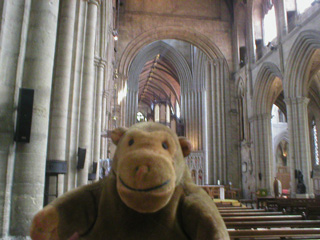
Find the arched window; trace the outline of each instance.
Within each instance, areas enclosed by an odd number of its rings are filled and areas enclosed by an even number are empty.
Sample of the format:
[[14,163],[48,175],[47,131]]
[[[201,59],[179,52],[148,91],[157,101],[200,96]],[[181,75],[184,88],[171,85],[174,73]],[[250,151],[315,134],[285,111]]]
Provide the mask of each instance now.
[[312,136],[314,151],[315,165],[320,165],[319,154],[318,136],[317,132],[317,128],[314,118],[312,121]]
[[279,122],[286,122],[286,118],[284,113],[279,109],[278,108]]
[[243,102],[243,96],[241,96],[238,100],[239,115],[240,129],[240,141],[243,141],[245,137],[244,134],[244,115],[243,111],[244,107]]
[[180,107],[178,101],[176,101],[176,114],[177,118],[180,118]]
[[137,121],[140,122],[146,121],[146,119],[144,115],[140,112],[138,112],[137,115]]
[[171,113],[170,107],[168,103],[166,106],[166,123],[170,123]]
[[154,110],[154,116],[155,122],[159,122],[160,120],[160,109],[159,104],[156,104]]
[[276,38],[277,34],[277,28],[275,11],[275,7],[272,5],[271,9],[267,11],[264,17],[264,44],[265,46],[274,39]]

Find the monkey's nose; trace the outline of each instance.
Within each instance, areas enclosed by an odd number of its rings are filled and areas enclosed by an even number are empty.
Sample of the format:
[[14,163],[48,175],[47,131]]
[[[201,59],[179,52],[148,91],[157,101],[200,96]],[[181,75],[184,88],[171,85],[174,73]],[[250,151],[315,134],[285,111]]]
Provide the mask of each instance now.
[[142,181],[144,176],[150,171],[150,168],[146,165],[140,165],[142,166],[137,166],[135,170],[136,170],[135,177],[138,182],[141,182]]

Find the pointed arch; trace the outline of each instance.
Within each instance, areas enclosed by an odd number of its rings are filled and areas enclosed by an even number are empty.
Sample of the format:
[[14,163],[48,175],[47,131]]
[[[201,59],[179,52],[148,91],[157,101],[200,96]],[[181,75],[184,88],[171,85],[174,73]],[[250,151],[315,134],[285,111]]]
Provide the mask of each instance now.
[[275,78],[278,77],[281,81],[283,78],[282,74],[280,70],[275,64],[269,62],[265,62],[262,66],[257,76],[257,82],[255,83],[253,97],[253,109],[254,115],[265,114],[269,114],[271,109],[272,104],[273,104],[276,99],[271,99],[272,95],[270,92]]
[[289,136],[288,131],[284,131],[282,132],[274,138],[274,142],[273,146],[274,150],[274,152],[282,140],[286,141],[289,145]]
[[310,60],[314,52],[318,49],[320,49],[320,32],[316,31],[308,30],[300,33],[292,47],[288,58],[287,65],[286,69],[289,69],[285,76],[284,86],[285,98],[308,97],[308,83],[310,71]]
[[180,83],[180,85],[187,85],[191,84],[192,79],[192,75],[189,67],[187,62],[183,56],[177,51],[172,47],[166,43],[161,41],[156,42],[152,43],[145,47],[141,49],[141,51],[136,55],[131,64],[129,69],[128,76],[128,88],[136,90],[138,89],[139,74],[140,74],[146,62],[152,59],[158,54],[159,54],[164,58],[170,62],[177,72]]
[[[186,137],[194,141],[195,145],[199,142],[210,139],[200,150],[203,153],[207,163],[204,167],[205,173],[204,179],[207,184],[215,184],[219,178],[223,183],[227,183],[227,161],[228,155],[227,136],[227,122],[229,122],[229,116],[225,113],[230,110],[230,106],[225,98],[229,98],[230,86],[228,82],[230,78],[229,68],[226,59],[218,47],[206,36],[194,30],[190,29],[182,28],[178,26],[167,26],[165,27],[156,27],[141,34],[129,42],[121,55],[118,65],[118,72],[122,86],[126,82],[134,83],[135,81],[130,73],[136,74],[140,65],[136,59],[140,52],[144,51],[144,47],[152,45],[152,43],[162,40],[171,39],[180,40],[191,44],[199,50],[204,57],[199,56],[199,63],[202,62],[199,77],[195,78],[191,74],[192,78],[187,75],[183,68],[187,67],[179,57],[175,56],[173,50],[171,56],[177,59],[175,63],[181,71],[179,78],[181,89],[181,113],[185,126]],[[125,126],[129,126],[135,122],[135,115],[138,108],[138,90],[135,85],[132,89],[128,87],[127,96],[125,100],[121,102],[120,109],[120,114],[121,124]],[[195,126],[201,126],[198,133],[195,129]],[[212,129],[217,123],[220,123],[220,127]],[[238,181],[237,177],[233,177],[232,182]],[[194,84],[197,80],[204,84]],[[215,168],[214,163],[220,168]],[[166,48],[170,51],[170,46]],[[197,112],[201,114],[191,114]],[[190,68],[187,73],[190,74]]]
[[157,27],[145,32],[141,34],[128,44],[121,57],[118,66],[118,71],[126,77],[128,76],[129,68],[135,57],[140,51],[143,47],[152,43],[159,40],[170,39],[174,39],[188,42],[196,46],[200,49],[206,54],[209,59],[214,60],[224,60],[227,68],[226,60],[224,56],[218,47],[209,39],[205,36],[197,32],[175,26],[167,26],[165,27]]
[[237,86],[237,97],[243,97],[245,96],[246,88],[245,82],[242,77],[239,77],[236,82],[235,86]]
[[260,176],[260,181],[256,181],[256,188],[267,188],[269,193],[272,188],[273,173],[274,169],[272,160],[273,156],[272,152],[271,129],[271,114],[270,114],[272,105],[282,90],[282,83],[281,87],[279,82],[283,78],[280,69],[274,64],[266,61],[261,67],[258,73],[253,94],[253,108],[252,127],[253,131],[252,135],[253,141],[255,165],[256,176]]

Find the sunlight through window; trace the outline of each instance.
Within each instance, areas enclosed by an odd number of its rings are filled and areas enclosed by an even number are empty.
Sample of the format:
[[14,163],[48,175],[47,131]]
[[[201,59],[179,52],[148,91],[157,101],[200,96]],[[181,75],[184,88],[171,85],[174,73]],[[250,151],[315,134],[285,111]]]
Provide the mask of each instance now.
[[180,118],[180,107],[178,101],[176,101],[176,114],[177,118]]
[[315,162],[316,165],[320,165],[319,154],[318,137],[317,133],[317,129],[314,119],[312,122],[313,139],[314,148]]
[[265,16],[264,19],[264,45],[266,45],[274,39],[277,35],[276,18],[275,13],[275,9],[276,8],[272,7]]
[[315,1],[313,0],[297,0],[297,10],[299,13],[303,13],[307,8],[311,7],[311,4]]
[[140,122],[146,121],[146,119],[142,113],[140,112],[138,112],[137,115],[137,121]]

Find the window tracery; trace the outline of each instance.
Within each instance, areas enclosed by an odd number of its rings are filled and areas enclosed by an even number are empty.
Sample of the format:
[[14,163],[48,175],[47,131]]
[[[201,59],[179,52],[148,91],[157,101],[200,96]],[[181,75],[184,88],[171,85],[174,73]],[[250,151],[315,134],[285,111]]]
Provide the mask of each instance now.
[[315,165],[320,165],[319,152],[318,137],[317,128],[314,118],[312,121],[312,136],[314,151]]

